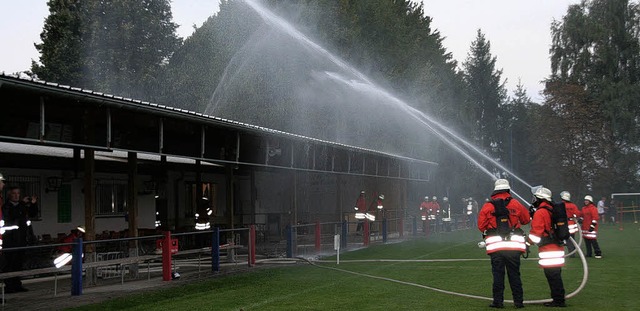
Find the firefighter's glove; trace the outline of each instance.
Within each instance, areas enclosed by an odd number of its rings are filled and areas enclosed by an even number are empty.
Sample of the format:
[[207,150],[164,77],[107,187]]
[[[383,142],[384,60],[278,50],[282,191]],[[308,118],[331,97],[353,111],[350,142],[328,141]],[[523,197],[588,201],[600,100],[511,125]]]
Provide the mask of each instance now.
[[589,230],[587,231],[592,232],[595,230],[595,225],[591,224],[593,225],[590,225]]
[[578,223],[581,224],[583,223],[583,218],[581,217],[579,218],[578,219]]
[[537,209],[533,206],[532,205],[529,209],[531,219],[532,218],[533,218],[535,213]]

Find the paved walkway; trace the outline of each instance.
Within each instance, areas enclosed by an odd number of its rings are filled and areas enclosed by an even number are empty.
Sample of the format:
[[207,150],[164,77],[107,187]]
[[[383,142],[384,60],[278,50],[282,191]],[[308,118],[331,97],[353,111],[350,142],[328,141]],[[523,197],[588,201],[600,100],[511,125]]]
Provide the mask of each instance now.
[[[148,278],[146,269],[140,268],[139,278],[135,279],[125,276],[124,284],[121,284],[121,278],[116,278],[103,280],[99,278],[98,285],[84,287],[82,296],[71,296],[71,285],[70,274],[58,278],[57,295],[54,296],[54,281],[53,277],[25,280],[23,282],[24,287],[28,288],[29,292],[5,294],[5,303],[0,310],[59,310],[91,304],[129,295],[139,294],[146,291],[150,291],[182,285],[214,276],[205,266],[200,270],[182,268],[180,279],[169,281],[162,281],[161,271],[152,271],[150,280]],[[248,270],[245,262],[222,266],[222,274],[234,273]]]

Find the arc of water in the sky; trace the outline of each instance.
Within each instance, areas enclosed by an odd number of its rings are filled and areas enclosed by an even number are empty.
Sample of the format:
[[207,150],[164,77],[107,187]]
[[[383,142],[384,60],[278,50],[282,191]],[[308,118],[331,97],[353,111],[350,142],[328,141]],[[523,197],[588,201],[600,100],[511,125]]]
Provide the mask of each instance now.
[[[379,94],[383,95],[398,105],[404,110],[424,124],[442,140],[468,159],[475,165],[496,180],[496,177],[457,145],[452,143],[447,137],[423,120],[420,119],[416,114],[420,116],[441,129],[457,140],[461,142],[486,159],[521,182],[528,187],[531,188],[529,184],[476,147],[440,123],[394,96],[382,88],[376,85],[363,74],[311,40],[290,24],[254,0],[243,0],[267,22],[278,27],[296,39],[300,40],[304,44],[323,55],[342,69],[352,74],[364,84],[375,90]],[[343,83],[349,80],[342,79]],[[522,201],[524,200],[518,195]],[[350,81],[357,81],[352,79]]]
[[[365,83],[355,80],[349,80],[336,73],[330,72],[325,72],[329,77],[350,87],[357,90],[364,90],[382,95],[399,106],[411,116],[430,130],[445,143],[465,157],[491,178],[494,180],[497,179],[494,174],[483,166],[456,143],[451,140],[439,130],[435,128],[428,122],[421,118],[422,117],[430,121],[424,114],[416,114],[420,112],[414,108],[409,106],[394,96],[379,88],[378,88],[371,84]],[[525,202],[528,202],[512,189],[511,192],[521,200]],[[459,141],[463,139],[456,137]]]

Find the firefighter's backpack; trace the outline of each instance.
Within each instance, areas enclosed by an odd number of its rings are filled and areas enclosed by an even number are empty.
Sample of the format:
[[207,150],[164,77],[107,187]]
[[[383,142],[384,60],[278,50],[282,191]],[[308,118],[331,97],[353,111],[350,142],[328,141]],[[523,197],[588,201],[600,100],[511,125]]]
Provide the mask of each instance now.
[[563,202],[553,202],[553,209],[549,210],[551,214],[553,232],[552,237],[560,244],[564,244],[565,240],[568,240],[570,236],[568,224],[568,216],[567,218],[565,203]]
[[509,197],[505,200],[501,199],[497,199],[490,201],[494,206],[494,210],[495,210],[494,214],[496,218],[497,231],[498,235],[502,236],[503,238],[509,236],[512,229],[509,222],[509,211],[506,206],[509,204],[511,197]]

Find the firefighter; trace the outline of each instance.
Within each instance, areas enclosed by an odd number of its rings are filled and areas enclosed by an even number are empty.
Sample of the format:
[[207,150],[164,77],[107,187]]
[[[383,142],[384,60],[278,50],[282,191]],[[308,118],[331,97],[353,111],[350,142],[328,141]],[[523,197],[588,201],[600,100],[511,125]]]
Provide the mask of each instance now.
[[444,230],[444,231],[449,232],[451,232],[451,220],[452,222],[450,204],[448,198],[449,197],[443,197],[442,214],[441,212]]
[[483,205],[480,211],[478,219],[478,228],[483,234],[487,254],[490,256],[493,279],[493,302],[488,306],[494,308],[503,308],[505,268],[508,276],[515,308],[523,308],[523,292],[520,274],[520,256],[526,251],[524,232],[520,227],[530,222],[529,212],[522,204],[510,195],[510,185],[506,179],[499,179],[495,181],[491,200]]
[[377,199],[376,202],[376,215],[379,214],[380,218],[384,218],[384,206],[383,202],[384,200],[384,196],[383,194],[379,194]]
[[423,226],[423,232],[426,232],[426,223],[428,216],[428,210],[430,207],[429,196],[425,196],[423,201],[420,206],[421,216],[421,218]]
[[593,203],[593,199],[591,195],[587,195],[584,199],[584,205],[585,205],[582,209],[583,222],[582,225],[582,234],[585,241],[586,251],[586,257],[592,257],[592,248],[595,253],[595,258],[598,259],[602,258],[601,250],[598,243],[597,238],[598,225],[599,217],[598,212],[596,207]]
[[532,207],[533,217],[531,224],[531,229],[528,236],[528,243],[537,244],[539,249],[539,264],[543,269],[549,285],[553,301],[544,303],[544,306],[551,307],[565,307],[565,291],[561,275],[562,267],[565,263],[564,254],[564,246],[553,237],[552,214],[551,210],[553,209],[552,198],[552,194],[550,190],[544,187],[540,187],[535,190],[534,196],[535,200]]
[[[83,226],[79,226],[75,229],[71,230],[70,234],[66,235],[60,242],[61,243],[67,244],[68,243],[72,243],[76,241],[76,239],[81,238],[85,232],[85,230]],[[57,251],[60,253],[71,253],[73,248],[73,245],[62,245],[57,247]]]
[[213,212],[207,198],[202,198],[196,213],[195,214],[195,229],[199,231],[205,230],[209,230],[211,227],[211,222],[210,222]]
[[470,196],[466,202],[465,213],[465,214],[467,218],[467,228],[469,228],[472,226],[469,224],[472,224],[476,222],[476,218],[478,213],[478,203],[471,197]]
[[356,232],[359,232],[363,230],[364,224],[364,220],[367,206],[366,208],[365,192],[366,191],[362,190],[359,195],[356,201],[354,208],[356,213],[355,214],[355,218],[356,218],[358,222],[356,230]]
[[[4,198],[2,197],[4,185],[5,178],[3,176],[1,172],[0,175],[0,220],[2,220],[3,219],[2,214],[2,207],[4,202]],[[4,228],[4,221],[0,221],[0,251],[2,248],[2,234],[4,231],[3,226]]]
[[439,232],[439,226],[440,218],[439,213],[440,215],[440,206],[435,195],[434,197],[433,195],[431,203],[430,201],[429,214],[429,222],[435,223],[434,224],[435,232]]
[[[569,232],[572,238],[575,240],[575,233],[577,233],[579,228],[577,220],[582,217],[582,212],[578,209],[577,205],[570,201],[572,195],[567,191],[562,191],[560,194],[561,198],[565,205],[566,213],[567,215]],[[573,243],[569,241],[567,244],[568,252],[570,253],[574,251],[575,247]],[[572,254],[571,257],[575,257],[575,254]]]

